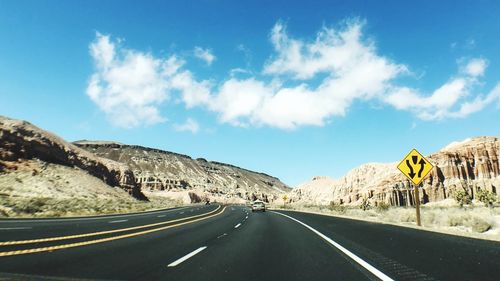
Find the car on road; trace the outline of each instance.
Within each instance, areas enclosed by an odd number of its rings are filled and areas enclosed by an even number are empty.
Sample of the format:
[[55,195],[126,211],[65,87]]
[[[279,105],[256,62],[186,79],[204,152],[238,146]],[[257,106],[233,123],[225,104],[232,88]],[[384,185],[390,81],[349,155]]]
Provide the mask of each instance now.
[[265,204],[263,201],[257,200],[253,202],[251,208],[252,208],[252,212],[260,211],[265,212],[266,209]]

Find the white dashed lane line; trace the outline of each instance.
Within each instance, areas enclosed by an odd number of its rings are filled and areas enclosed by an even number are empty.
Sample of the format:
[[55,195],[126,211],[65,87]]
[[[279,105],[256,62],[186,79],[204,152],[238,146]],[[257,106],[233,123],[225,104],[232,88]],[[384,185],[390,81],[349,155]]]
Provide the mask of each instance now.
[[241,225],[241,223],[238,223],[234,228],[236,229],[240,227]]
[[129,221],[125,219],[126,220],[119,220],[111,221],[108,223],[119,223]]
[[199,253],[207,248],[206,246],[202,247],[201,247],[194,251],[173,262],[168,265],[168,267],[174,267],[180,264],[190,258]]
[[161,218],[159,217],[165,217],[167,215],[158,215],[157,217]]
[[19,230],[28,229],[32,229],[32,227],[7,227],[5,228],[0,228],[0,230]]

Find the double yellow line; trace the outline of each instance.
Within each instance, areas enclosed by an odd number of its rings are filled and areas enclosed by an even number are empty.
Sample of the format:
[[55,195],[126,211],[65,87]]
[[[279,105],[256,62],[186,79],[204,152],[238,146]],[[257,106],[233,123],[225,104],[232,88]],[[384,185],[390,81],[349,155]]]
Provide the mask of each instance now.
[[36,239],[0,242],[0,246],[18,245],[56,241],[103,235],[140,229],[152,227],[179,222],[180,223],[142,231],[99,239],[81,242],[71,243],[53,246],[28,249],[2,252],[0,252],[0,257],[5,256],[10,256],[34,253],[51,251],[95,244],[132,237],[142,235],[188,224],[214,217],[223,213],[226,207],[224,207],[221,212],[216,213],[222,206],[218,206],[216,209],[210,212],[198,215],[163,222],[144,225],[139,226],[113,230],[81,234],[65,236]]

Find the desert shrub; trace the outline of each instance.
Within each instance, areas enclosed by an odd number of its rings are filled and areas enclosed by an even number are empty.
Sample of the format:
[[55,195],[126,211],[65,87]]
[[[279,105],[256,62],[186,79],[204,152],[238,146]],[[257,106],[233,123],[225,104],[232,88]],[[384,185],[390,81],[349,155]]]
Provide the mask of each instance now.
[[465,216],[461,215],[450,215],[448,219],[448,225],[454,227],[458,226],[462,226],[466,223],[463,222],[467,219]]
[[388,203],[381,201],[379,202],[378,202],[376,206],[376,210],[379,212],[383,212],[389,210],[390,205]]
[[331,212],[332,211],[342,214],[345,214],[346,210],[346,206],[340,204],[336,204],[336,203],[332,201],[328,206],[328,208]]
[[413,208],[401,207],[392,207],[394,208],[390,208],[382,213],[379,213],[379,217],[382,221],[386,221],[398,223],[411,223],[416,221],[416,216],[415,211]]
[[471,215],[470,213],[461,213],[463,214],[449,216],[448,221],[448,225],[454,227],[459,227],[463,226],[465,227],[469,227],[475,232],[482,233],[488,231],[492,226],[488,221],[475,215]]
[[43,207],[47,204],[48,198],[33,198],[27,201],[20,202],[13,207],[13,210],[18,213],[31,214],[33,214],[38,213],[43,211]]
[[7,212],[1,209],[0,210],[0,217],[8,217],[9,216]]
[[472,200],[472,198],[469,194],[465,189],[457,189],[453,194],[453,198],[458,202],[460,206],[471,204]]
[[202,201],[201,197],[197,194],[193,192],[189,192],[188,194],[190,198],[191,203],[198,203]]
[[371,205],[368,199],[367,198],[363,198],[363,200],[360,206],[358,207],[364,211],[371,209]]
[[481,233],[488,231],[491,227],[491,225],[486,221],[482,219],[478,218],[473,218],[472,223],[471,221],[472,230],[476,232]]
[[492,207],[494,205],[492,204],[496,202],[496,197],[494,193],[489,191],[485,189],[481,189],[480,191],[479,189],[476,195],[477,195],[477,199],[481,202],[488,206]]

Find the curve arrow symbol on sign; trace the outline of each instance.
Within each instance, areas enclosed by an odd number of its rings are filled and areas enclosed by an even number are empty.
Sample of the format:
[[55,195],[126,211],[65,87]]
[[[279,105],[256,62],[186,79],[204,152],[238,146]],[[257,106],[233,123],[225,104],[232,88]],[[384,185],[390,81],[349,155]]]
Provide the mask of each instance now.
[[406,160],[406,164],[410,170],[411,171],[407,174],[413,179],[416,174],[416,172],[415,174],[412,166],[409,161],[410,160]]
[[420,167],[420,169],[418,173],[418,177],[421,177],[423,170],[424,172],[424,169],[426,162],[423,158],[419,161]]

